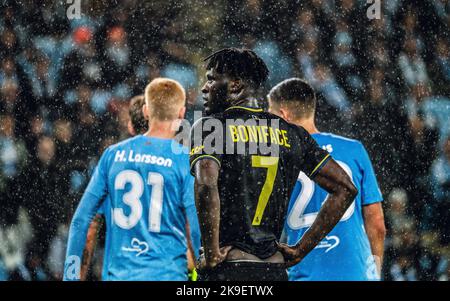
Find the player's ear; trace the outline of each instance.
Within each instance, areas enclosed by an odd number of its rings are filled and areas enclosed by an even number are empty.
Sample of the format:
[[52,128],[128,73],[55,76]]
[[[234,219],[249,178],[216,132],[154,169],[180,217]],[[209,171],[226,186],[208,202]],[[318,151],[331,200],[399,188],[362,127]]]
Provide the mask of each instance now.
[[278,115],[279,116],[280,114],[278,109],[274,104],[268,96],[267,100],[268,106],[268,112],[272,114]]
[[289,111],[283,107],[280,107],[279,109],[279,113],[280,117],[281,117],[285,120],[289,122],[291,121],[291,117]]
[[239,94],[242,90],[244,88],[244,84],[242,80],[240,79],[233,79],[229,81],[231,82],[230,83],[229,87],[230,91],[230,94]]
[[178,119],[184,119],[185,114],[186,110],[186,106],[182,106],[180,109],[178,116]]
[[129,120],[127,126],[128,131],[131,136],[135,136],[136,134],[136,133],[132,124],[131,120]]
[[147,104],[145,103],[142,108],[142,112],[144,117],[144,119],[148,121],[149,119],[149,110]]

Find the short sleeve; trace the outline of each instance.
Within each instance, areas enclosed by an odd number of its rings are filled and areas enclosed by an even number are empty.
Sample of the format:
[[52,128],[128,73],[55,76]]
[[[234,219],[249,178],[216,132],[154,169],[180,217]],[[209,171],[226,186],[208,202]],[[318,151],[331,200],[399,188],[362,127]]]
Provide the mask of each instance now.
[[330,154],[325,150],[321,148],[308,132],[302,127],[298,127],[299,138],[301,142],[301,149],[304,161],[301,169],[309,178],[313,179],[324,165],[328,162],[331,158]]
[[362,205],[368,205],[373,203],[382,202],[382,196],[376,177],[375,173],[368,154],[366,150],[362,144],[359,157],[362,175],[361,195],[362,199]]
[[206,118],[201,118],[192,127],[190,135],[191,146],[190,155],[190,171],[193,176],[194,172],[194,166],[199,160],[206,159],[210,159],[216,162],[220,167],[222,156],[224,143],[225,143],[223,130],[221,126],[219,128],[218,119]]

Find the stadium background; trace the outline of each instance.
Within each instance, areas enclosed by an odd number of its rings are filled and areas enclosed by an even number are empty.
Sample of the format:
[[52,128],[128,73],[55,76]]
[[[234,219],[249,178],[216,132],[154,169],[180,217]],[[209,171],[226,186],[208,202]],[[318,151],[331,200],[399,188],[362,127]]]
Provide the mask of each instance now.
[[[388,231],[384,269],[384,280],[448,280],[450,275],[450,72],[449,36],[450,0],[401,1],[397,0],[382,1],[382,19],[369,20],[366,14],[367,4],[365,0],[266,1],[262,0],[232,1],[99,1],[81,0],[81,18],[69,20],[66,15],[67,1],[0,1],[0,279],[48,280],[61,279],[68,226],[70,219],[102,150],[109,145],[127,137],[127,104],[130,97],[140,93],[152,77],[165,76],[179,80],[188,91],[188,118],[192,118],[192,110],[200,108],[199,89],[204,71],[201,58],[224,46],[244,46],[255,50],[267,63],[271,72],[267,88],[290,76],[299,76],[309,80],[319,95],[318,123],[320,129],[359,139],[365,144],[375,167],[385,200],[384,206]],[[91,277],[95,280],[100,273],[100,263],[98,259]]]

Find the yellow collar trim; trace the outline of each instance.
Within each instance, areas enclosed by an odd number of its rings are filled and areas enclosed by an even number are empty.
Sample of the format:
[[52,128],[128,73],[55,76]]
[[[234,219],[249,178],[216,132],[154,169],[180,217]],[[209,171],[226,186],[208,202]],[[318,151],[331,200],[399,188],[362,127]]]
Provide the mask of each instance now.
[[242,109],[253,112],[263,112],[263,109],[261,108],[252,108],[240,106],[233,106],[228,108],[224,111],[227,111],[233,109]]

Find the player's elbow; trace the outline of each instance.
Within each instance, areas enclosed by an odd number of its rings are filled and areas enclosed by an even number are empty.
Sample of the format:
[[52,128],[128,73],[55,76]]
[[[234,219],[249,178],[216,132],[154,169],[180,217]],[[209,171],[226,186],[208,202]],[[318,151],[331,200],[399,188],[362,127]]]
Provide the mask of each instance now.
[[195,190],[197,195],[203,198],[207,198],[211,196],[215,190],[219,190],[218,189],[217,183],[206,181],[200,183],[196,182],[195,185]]
[[364,206],[363,209],[364,222],[366,231],[369,236],[369,238],[372,237],[378,241],[383,241],[386,236],[387,232],[383,211],[381,203],[375,203]]
[[355,199],[359,191],[358,190],[355,185],[351,182],[349,183],[350,185],[346,188],[349,192],[349,196],[352,201]]
[[384,240],[385,236],[386,238],[387,231],[384,220],[384,217],[380,216],[374,216],[373,218],[372,216],[372,221],[370,222],[371,226],[371,232],[372,232],[380,239]]
[[351,181],[347,180],[349,181],[344,181],[341,186],[341,190],[340,190],[345,200],[345,207],[348,208],[351,204],[357,195],[358,194],[358,190],[354,184]]
[[79,210],[77,209],[72,219],[70,226],[70,231],[75,232],[81,231],[84,227],[88,227],[86,226],[90,224],[91,218],[81,210]]
[[78,232],[82,227],[84,223],[84,219],[79,217],[75,215],[72,220],[70,226],[70,231],[73,232]]
[[384,240],[386,236],[387,232],[387,230],[385,226],[384,221],[378,225],[377,226],[376,228],[377,234],[379,238]]
[[211,178],[207,177],[197,177],[195,181],[194,188],[196,196],[198,200],[198,202],[202,203],[206,201],[206,200],[210,200],[214,194],[218,191],[218,186],[217,181]]
[[195,186],[198,191],[205,191],[217,189],[218,186],[217,181],[212,180],[214,179],[202,179],[201,181],[197,181],[195,182]]

